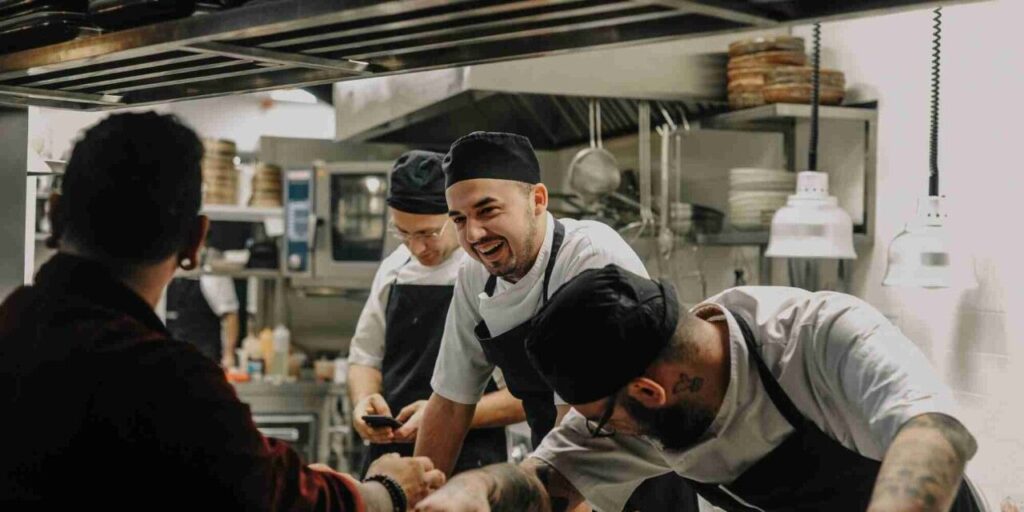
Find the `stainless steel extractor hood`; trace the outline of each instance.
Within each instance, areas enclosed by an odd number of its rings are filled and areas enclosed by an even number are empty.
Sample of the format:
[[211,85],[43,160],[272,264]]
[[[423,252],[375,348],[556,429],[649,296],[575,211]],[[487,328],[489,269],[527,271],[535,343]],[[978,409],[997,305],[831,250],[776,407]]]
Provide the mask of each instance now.
[[340,140],[397,143],[422,147],[446,148],[456,137],[478,130],[515,132],[528,136],[538,149],[560,149],[588,141],[588,98],[597,98],[601,103],[605,138],[636,132],[640,100],[654,101],[654,122],[660,123],[662,108],[676,120],[684,115],[690,119],[723,110],[725,56],[720,52],[730,35],[682,42],[571,54],[345,82],[335,84],[334,103],[337,113],[336,137]]

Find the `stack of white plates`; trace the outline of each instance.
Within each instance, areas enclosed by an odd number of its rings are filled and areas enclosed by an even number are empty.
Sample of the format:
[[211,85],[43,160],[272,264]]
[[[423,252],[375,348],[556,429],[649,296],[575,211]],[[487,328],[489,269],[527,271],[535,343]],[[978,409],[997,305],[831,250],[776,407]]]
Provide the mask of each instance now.
[[786,204],[788,196],[795,192],[796,174],[788,171],[752,168],[738,168],[730,170],[729,219],[732,226],[741,230],[760,230],[769,229],[774,212]]

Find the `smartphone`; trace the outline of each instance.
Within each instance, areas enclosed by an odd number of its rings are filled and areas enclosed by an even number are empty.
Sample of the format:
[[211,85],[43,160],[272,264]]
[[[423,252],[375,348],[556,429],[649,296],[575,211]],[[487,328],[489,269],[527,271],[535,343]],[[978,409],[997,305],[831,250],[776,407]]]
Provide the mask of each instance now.
[[396,429],[401,427],[402,423],[390,416],[378,415],[366,415],[361,418],[369,425],[374,428],[392,427]]

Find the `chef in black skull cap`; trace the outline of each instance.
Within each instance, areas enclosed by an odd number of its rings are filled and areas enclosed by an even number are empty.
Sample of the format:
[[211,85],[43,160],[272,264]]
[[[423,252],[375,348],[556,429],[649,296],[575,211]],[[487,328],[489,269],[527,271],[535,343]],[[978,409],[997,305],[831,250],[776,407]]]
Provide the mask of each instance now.
[[[391,220],[390,233],[403,243],[383,261],[372,284],[371,294],[362,311],[350,345],[348,387],[354,406],[353,421],[356,431],[370,444],[363,469],[386,453],[412,454],[425,402],[431,393],[430,381],[440,347],[445,318],[453,293],[457,271],[467,256],[459,246],[454,228],[448,218],[444,190],[445,181],[441,166],[443,154],[415,150],[405,154],[395,162],[391,175],[387,201]],[[508,460],[504,426],[523,421],[522,404],[491,379],[485,396],[473,419],[472,429],[456,466],[460,471]],[[400,428],[374,427],[362,419],[367,415],[392,416],[403,424]]]
[[[556,218],[547,211],[548,192],[541,180],[541,168],[528,137],[510,133],[474,132],[455,141],[444,159],[448,213],[468,258],[459,271],[454,299],[449,310],[432,384],[434,392],[427,406],[415,454],[429,457],[437,468],[450,473],[471,419],[480,406],[484,385],[496,367],[500,369],[511,393],[522,400],[535,448],[570,408],[528,361],[524,342],[534,329],[530,322],[555,291],[583,271],[613,263],[646,276],[644,265],[630,246],[611,227],[596,221]],[[630,491],[630,510],[689,512],[698,507],[693,490],[674,474],[654,475]]]

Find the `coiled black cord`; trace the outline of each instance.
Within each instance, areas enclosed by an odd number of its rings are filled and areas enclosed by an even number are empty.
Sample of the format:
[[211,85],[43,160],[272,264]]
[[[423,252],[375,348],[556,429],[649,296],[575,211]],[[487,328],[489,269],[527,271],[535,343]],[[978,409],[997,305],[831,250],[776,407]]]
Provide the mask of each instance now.
[[811,111],[811,125],[810,140],[808,160],[808,169],[813,171],[817,170],[817,162],[819,131],[819,108],[820,86],[820,34],[821,32],[820,23],[815,23],[813,31],[813,63],[812,86]]
[[931,79],[931,97],[930,108],[931,112],[930,131],[930,159],[929,196],[939,196],[938,138],[941,61],[941,8],[935,8],[934,14]]

